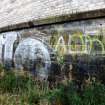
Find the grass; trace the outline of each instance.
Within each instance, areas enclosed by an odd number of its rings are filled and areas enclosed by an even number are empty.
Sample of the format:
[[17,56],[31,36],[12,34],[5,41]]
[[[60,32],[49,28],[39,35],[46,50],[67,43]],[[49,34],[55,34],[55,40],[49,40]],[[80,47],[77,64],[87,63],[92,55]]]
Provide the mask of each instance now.
[[32,77],[28,76],[26,76],[16,75],[14,72],[10,71],[5,71],[4,75],[5,76],[1,77],[0,82],[0,105],[39,105],[40,101],[41,101],[45,98],[43,97],[51,90],[49,90],[47,82],[42,83],[42,85],[39,81],[35,81]]
[[94,82],[91,84],[85,87],[82,91],[78,92],[77,90],[78,90],[74,82],[68,82],[68,84],[64,85],[65,84],[61,84],[57,87],[52,90],[48,88],[48,83],[44,81],[42,82],[40,82],[32,78],[32,76],[28,75],[28,72],[26,76],[24,75],[15,75],[18,74],[11,71],[9,71],[1,70],[4,68],[0,67],[0,73],[4,75],[0,76],[0,105],[105,105],[105,86],[102,84],[98,82]]
[[75,83],[70,82],[72,83],[70,83],[66,86],[63,85],[59,87],[60,88],[54,90],[50,93],[48,98],[50,101],[50,102],[54,103],[52,102],[58,103],[54,105],[105,105],[105,86],[99,83],[95,83],[91,84],[87,87],[85,87],[83,91],[79,92],[77,90],[74,84]]

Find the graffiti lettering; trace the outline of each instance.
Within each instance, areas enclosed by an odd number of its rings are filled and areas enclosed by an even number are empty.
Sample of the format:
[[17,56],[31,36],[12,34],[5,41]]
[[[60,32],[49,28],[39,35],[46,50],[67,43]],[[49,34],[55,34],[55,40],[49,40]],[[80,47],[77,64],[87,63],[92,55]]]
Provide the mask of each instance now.
[[93,38],[95,37],[91,38],[89,35],[83,36],[85,35],[69,35],[69,39],[67,44],[64,43],[66,43],[63,36],[60,36],[58,39],[57,43],[55,43],[54,47],[55,45],[55,50],[59,52],[61,53],[59,54],[64,54],[68,53],[71,54],[75,54],[80,53],[81,54],[85,53],[88,54],[92,53],[93,50],[96,45],[99,45],[96,47],[100,46],[102,48],[98,50],[100,51],[95,51],[93,52],[98,52],[100,54],[105,54],[105,50],[103,42],[98,39],[99,38]]

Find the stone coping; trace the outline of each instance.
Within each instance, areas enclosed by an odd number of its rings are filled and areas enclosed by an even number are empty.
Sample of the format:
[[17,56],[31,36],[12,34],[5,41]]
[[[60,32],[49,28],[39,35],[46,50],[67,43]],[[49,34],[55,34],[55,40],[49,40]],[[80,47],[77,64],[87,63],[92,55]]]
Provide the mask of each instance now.
[[49,17],[45,19],[36,20],[25,22],[12,25],[11,25],[4,27],[0,28],[0,33],[5,32],[17,30],[27,29],[28,28],[32,28],[40,26],[48,25],[53,24],[58,24],[66,22],[78,21],[82,20],[91,19],[100,18],[104,18],[105,16],[105,9],[100,9],[96,10],[83,12],[81,12],[65,15],[59,16]]

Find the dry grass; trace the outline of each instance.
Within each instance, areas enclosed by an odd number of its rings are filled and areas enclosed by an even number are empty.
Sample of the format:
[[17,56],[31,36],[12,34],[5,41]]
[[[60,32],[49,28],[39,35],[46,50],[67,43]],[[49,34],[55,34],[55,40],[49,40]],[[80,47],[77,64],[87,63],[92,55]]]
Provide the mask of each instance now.
[[[21,70],[22,71],[15,70],[8,73],[7,71],[2,70],[0,74],[0,105],[49,105],[48,100],[45,100],[44,97],[49,91],[48,84],[46,83],[40,83],[40,82],[35,80],[35,78],[33,79],[32,75],[28,72]],[[17,76],[19,79],[20,77],[26,81],[27,82],[21,81],[21,79],[18,80],[19,85],[17,86],[19,87],[14,86],[16,84],[16,80]],[[16,88],[11,87],[13,86]],[[21,82],[23,83],[20,83]]]

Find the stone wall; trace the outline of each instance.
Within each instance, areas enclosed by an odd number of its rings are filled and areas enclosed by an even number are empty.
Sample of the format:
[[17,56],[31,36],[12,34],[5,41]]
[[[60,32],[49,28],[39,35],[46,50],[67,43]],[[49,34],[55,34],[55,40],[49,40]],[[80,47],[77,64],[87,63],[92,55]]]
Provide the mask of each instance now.
[[[69,40],[73,39],[74,38],[71,37],[76,35],[76,40],[78,41],[73,44],[78,43],[84,46],[86,41],[88,40],[89,43],[93,41],[95,42],[91,44],[99,49],[95,49],[98,50],[99,50],[99,54],[105,54],[105,20],[104,18],[100,19],[96,19],[84,20],[72,22],[65,22],[60,24],[56,24],[41,26],[34,28],[24,29],[15,31],[5,32],[0,34],[2,38],[0,39],[2,39],[6,37],[8,38],[4,41],[0,40],[1,41],[0,44],[2,47],[2,43],[5,42],[4,44],[7,44],[7,49],[9,49],[10,51],[10,47],[8,47],[8,42],[13,44],[12,42],[16,40],[15,37],[16,36],[18,40],[17,34],[18,36],[19,34],[19,38],[21,42],[25,39],[30,38],[32,38],[40,40],[43,42],[46,42],[52,49],[57,50],[58,50],[58,53],[61,52],[62,54],[62,51],[59,51],[59,49],[55,49],[57,45],[63,44],[65,49],[70,43],[71,45],[71,40],[69,44]],[[83,53],[90,54],[89,50],[86,52],[85,52],[87,49],[83,51],[77,52],[79,50],[77,49],[76,53]],[[71,52],[67,49],[66,53],[68,54],[75,53],[75,51],[73,52],[72,50]],[[84,38],[84,37],[86,37],[85,41]],[[95,43],[96,45],[96,46],[94,45]],[[100,47],[97,47],[98,45]],[[9,52],[8,50],[6,51]],[[13,36],[13,40],[12,38]],[[64,55],[64,52],[63,53]]]
[[26,22],[34,20],[44,19],[49,17],[62,15],[71,14],[79,12],[89,11],[99,9],[105,8],[105,0],[0,0],[0,28],[3,27],[10,25],[18,24],[19,23]]
[[[79,64],[83,69],[86,68],[86,70],[90,73],[95,74],[97,70],[103,70],[104,72],[105,64],[105,18],[101,18],[103,19],[96,19],[84,20],[72,22],[65,22],[61,24],[53,24],[41,26],[34,28],[25,29],[6,32],[0,34],[0,63],[5,64],[3,65],[7,68],[5,69],[10,69],[11,67],[15,67],[18,69],[28,70],[33,71],[31,70],[36,70],[39,76],[45,77],[49,76],[46,74],[48,74],[51,62],[56,60],[57,58],[60,63],[72,63],[75,67]],[[71,58],[67,60],[66,57],[67,56],[71,57]],[[65,57],[65,60],[61,59]],[[72,54],[73,56],[73,61],[72,59]],[[37,67],[41,67],[40,69]],[[41,60],[41,62],[38,61]],[[41,64],[41,66],[38,65]]]

